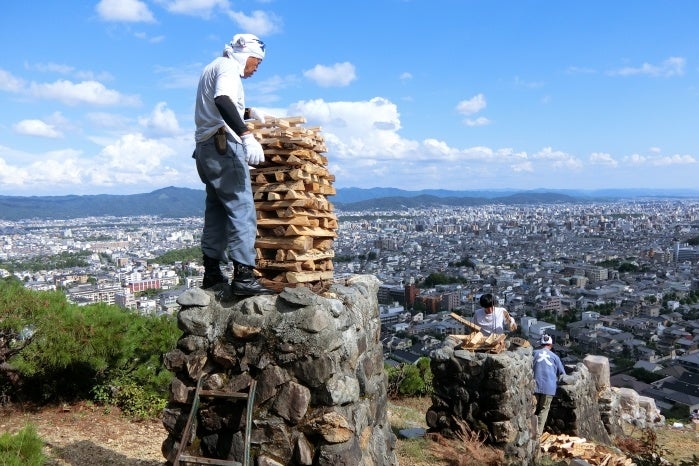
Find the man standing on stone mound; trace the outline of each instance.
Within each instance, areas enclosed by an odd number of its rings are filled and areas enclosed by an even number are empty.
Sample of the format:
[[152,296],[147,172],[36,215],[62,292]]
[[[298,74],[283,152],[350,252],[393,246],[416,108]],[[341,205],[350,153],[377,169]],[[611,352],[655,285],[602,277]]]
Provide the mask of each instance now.
[[535,413],[538,419],[538,436],[541,438],[548,415],[552,399],[556,395],[558,378],[565,375],[565,369],[559,357],[552,351],[553,341],[551,336],[544,334],[541,338],[541,348],[534,351],[533,356],[533,368],[535,383],[535,394],[537,403]]
[[[274,293],[258,282],[254,274],[256,257],[255,244],[257,225],[249,168],[264,162],[263,148],[248,129],[244,121],[246,110],[242,80],[253,76],[265,56],[265,44],[253,34],[237,34],[224,48],[222,56],[215,59],[204,68],[198,84],[194,117],[196,126],[195,138],[196,148],[193,155],[199,176],[206,188],[206,198],[204,224],[201,241],[205,272],[202,285],[204,289],[225,285],[227,281],[220,269],[220,262],[233,261],[234,273],[230,286],[232,294],[239,296],[248,296]],[[264,121],[264,114],[254,109],[248,109],[249,116]]]

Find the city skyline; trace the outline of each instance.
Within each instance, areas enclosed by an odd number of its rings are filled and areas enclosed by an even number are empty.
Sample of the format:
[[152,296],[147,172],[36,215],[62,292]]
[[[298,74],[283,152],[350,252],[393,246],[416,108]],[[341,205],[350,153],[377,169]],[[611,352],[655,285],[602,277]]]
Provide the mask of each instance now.
[[0,68],[0,102],[5,110],[0,118],[0,195],[134,194],[169,186],[202,189],[192,161],[194,93],[201,68],[218,54],[236,32],[255,32],[268,46],[268,55],[256,76],[245,82],[247,103],[278,117],[304,115],[308,126],[320,126],[327,141],[329,166],[338,188],[392,187],[412,191],[434,188],[453,190],[514,189],[695,188],[699,149],[692,135],[697,124],[697,32],[693,23],[699,4],[685,0],[668,5],[658,2],[587,2],[579,4],[509,2],[386,1],[328,5],[314,0],[298,4],[274,1],[239,3],[222,0],[105,0],[66,5],[42,0],[30,11],[20,3],[5,6],[0,35],[7,45]]

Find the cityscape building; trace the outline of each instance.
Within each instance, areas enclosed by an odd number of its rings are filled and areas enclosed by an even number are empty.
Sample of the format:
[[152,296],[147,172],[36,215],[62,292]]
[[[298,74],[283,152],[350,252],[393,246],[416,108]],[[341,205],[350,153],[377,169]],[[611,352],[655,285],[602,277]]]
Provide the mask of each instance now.
[[[570,364],[587,352],[666,371],[680,364],[684,371],[696,371],[693,362],[699,355],[699,200],[653,199],[623,201],[532,205],[492,205],[360,212],[338,211],[339,227],[335,245],[334,274],[337,281],[354,274],[373,274],[380,280],[379,297],[386,361],[411,361],[425,356],[445,335],[467,331],[449,315],[453,312],[469,317],[478,307],[479,295],[492,292],[518,321],[520,335],[535,342],[542,333],[553,334],[557,352]],[[0,277],[14,275],[29,288],[40,290],[63,290],[70,301],[80,305],[101,301],[145,314],[174,313],[176,296],[184,289],[201,285],[202,266],[194,262],[163,263],[161,257],[168,252],[198,247],[202,218],[141,217],[0,220]],[[683,374],[673,373],[666,376],[667,386],[660,380],[647,390],[663,406],[673,406],[680,402],[668,395]],[[699,409],[699,387],[690,384],[681,404]],[[80,258],[80,265],[54,267],[56,257]]]

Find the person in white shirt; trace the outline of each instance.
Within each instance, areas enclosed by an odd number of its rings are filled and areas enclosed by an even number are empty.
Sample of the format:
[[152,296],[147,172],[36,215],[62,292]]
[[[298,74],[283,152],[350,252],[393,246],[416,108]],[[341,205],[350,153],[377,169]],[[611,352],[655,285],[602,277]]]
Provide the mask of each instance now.
[[482,307],[475,312],[472,322],[481,328],[481,332],[486,336],[493,334],[504,334],[506,329],[509,331],[514,331],[518,328],[515,320],[508,312],[505,308],[495,306],[494,298],[492,294],[489,293],[481,295],[479,302]]
[[215,59],[204,68],[199,81],[196,98],[194,118],[196,126],[195,137],[196,147],[193,155],[199,176],[206,188],[206,201],[201,246],[205,270],[202,288],[227,287],[227,280],[221,272],[220,264],[232,261],[234,266],[234,276],[229,285],[233,295],[244,296],[274,293],[259,282],[254,275],[256,260],[255,242],[257,231],[256,214],[248,166],[255,166],[265,161],[263,149],[244,121],[245,115],[264,121],[264,116],[258,111],[246,108],[242,81],[253,75],[266,55],[265,44],[253,34],[237,34],[224,48],[222,55]]

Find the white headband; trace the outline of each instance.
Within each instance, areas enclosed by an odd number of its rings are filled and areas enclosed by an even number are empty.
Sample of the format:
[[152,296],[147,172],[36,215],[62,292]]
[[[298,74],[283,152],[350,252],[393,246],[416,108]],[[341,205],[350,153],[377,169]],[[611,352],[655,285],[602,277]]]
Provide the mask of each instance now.
[[235,55],[244,55],[240,61],[243,63],[246,61],[248,56],[252,56],[261,60],[263,60],[265,56],[265,44],[259,38],[252,34],[236,34],[229,43],[227,43],[224,49],[223,55],[232,58],[239,58]]

